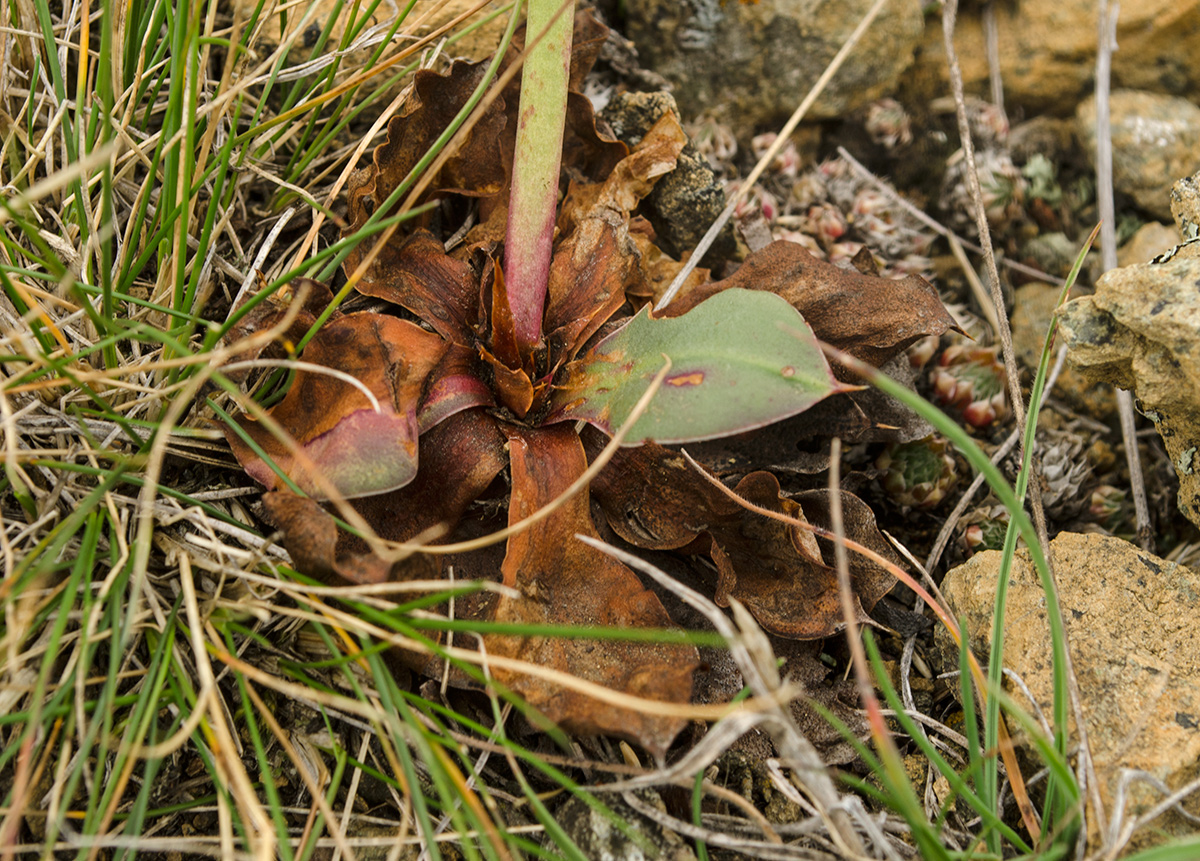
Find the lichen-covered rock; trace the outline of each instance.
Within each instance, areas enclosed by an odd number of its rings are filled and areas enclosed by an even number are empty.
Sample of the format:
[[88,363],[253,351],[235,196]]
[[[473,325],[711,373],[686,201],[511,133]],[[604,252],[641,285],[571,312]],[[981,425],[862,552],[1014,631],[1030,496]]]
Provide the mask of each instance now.
[[[643,202],[642,208],[655,229],[659,245],[670,254],[679,257],[693,249],[726,206],[725,192],[708,164],[690,139],[678,157],[675,169],[657,181],[653,189]],[[615,96],[601,113],[617,137],[631,147],[636,145],[653,125],[668,111],[680,116],[674,97],[664,92],[624,92]],[[734,256],[738,249],[732,226],[726,225],[703,260],[707,266]]]
[[1200,289],[1200,245],[1185,246],[1166,262],[1134,265],[1110,271],[1099,279],[1095,294],[1069,302],[1060,313],[1060,330],[1068,350],[1068,361],[1092,380],[1105,381],[1134,392],[1145,415],[1155,422],[1180,481],[1178,504],[1185,516],[1200,526],[1200,459],[1197,448],[1200,443]]
[[[1050,548],[1089,740],[1103,802],[1110,822],[1122,768],[1142,769],[1176,789],[1200,772],[1200,631],[1195,622],[1200,590],[1200,577],[1190,569],[1155,557],[1120,539],[1092,534],[1060,533]],[[1045,597],[1026,550],[1019,550],[1013,564],[1006,609],[1004,663],[1021,677],[1045,714],[1050,714],[1053,694],[1051,647]],[[948,573],[941,586],[953,616],[966,618],[977,656],[987,656],[1001,552],[982,552]],[[1195,829],[1173,812],[1159,819],[1134,843],[1140,846]],[[1130,789],[1126,821],[1160,801],[1160,796],[1143,783],[1135,783]],[[957,666],[958,649],[940,628],[936,640],[948,666]],[[1192,814],[1200,812],[1200,799],[1194,795],[1183,804]],[[1092,833],[1090,850],[1098,848],[1099,834]],[[1010,691],[1020,704],[1028,705],[1018,691]]]
[[[1011,0],[993,4],[998,33],[999,63],[1007,105],[1024,107],[1026,114],[1068,114],[1093,90],[1097,43],[1097,5],[1095,0]],[[1200,65],[1194,61],[1200,54],[1200,0],[1140,0],[1120,3],[1116,37],[1119,49],[1112,54],[1113,86],[1195,98],[1200,92]],[[961,3],[955,31],[955,43],[968,93],[983,95],[989,92],[986,41],[982,20],[983,3]],[[947,92],[948,73],[940,20],[931,19],[914,65],[905,78],[905,91],[912,98],[937,97]]]
[[[1130,195],[1140,208],[1164,219],[1170,216],[1170,196],[1175,178],[1194,172],[1200,165],[1200,107],[1186,99],[1133,90],[1116,90],[1110,96],[1110,121],[1113,161],[1113,181],[1115,190]],[[1076,112],[1077,133],[1089,158],[1095,160],[1097,116],[1095,97],[1082,101]]]
[[[643,64],[670,80],[685,115],[694,116],[707,110],[740,127],[773,125],[790,115],[871,6],[870,0],[844,0],[838,4],[811,0],[760,0],[750,3],[715,0],[640,0],[627,4],[627,33],[637,46]],[[925,28],[921,0],[895,0],[886,6],[858,44],[853,57],[834,78],[809,113],[812,119],[835,118],[894,91],[897,77],[912,61],[913,51]]]
[[1172,188],[1170,203],[1171,213],[1184,240],[1193,240],[1200,236],[1200,172],[1191,176],[1178,180]]

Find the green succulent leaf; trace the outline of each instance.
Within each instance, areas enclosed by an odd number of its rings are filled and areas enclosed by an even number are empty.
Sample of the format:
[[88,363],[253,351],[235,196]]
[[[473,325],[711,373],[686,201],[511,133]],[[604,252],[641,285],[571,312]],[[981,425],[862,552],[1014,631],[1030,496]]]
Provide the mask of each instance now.
[[662,443],[692,442],[732,435],[761,427],[803,411],[830,394],[857,388],[839,383],[834,377],[807,322],[789,303],[775,294],[734,288],[718,293],[677,318],[652,318],[648,306],[568,368],[565,379],[553,396],[547,421],[583,420],[611,434],[622,425],[668,356],[673,364],[659,392],[627,436],[627,445],[652,440]]

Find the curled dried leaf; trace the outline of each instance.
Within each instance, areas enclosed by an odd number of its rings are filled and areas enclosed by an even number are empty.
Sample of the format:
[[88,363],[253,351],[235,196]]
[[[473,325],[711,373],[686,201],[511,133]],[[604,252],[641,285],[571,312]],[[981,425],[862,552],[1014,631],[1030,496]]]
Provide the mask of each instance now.
[[[528,530],[510,537],[503,568],[504,582],[522,591],[521,599],[500,598],[495,604],[495,620],[518,623],[618,627],[668,627],[672,624],[661,603],[626,566],[574,538],[577,533],[595,537],[586,490],[565,503],[562,508]],[[690,697],[692,673],[699,660],[694,647],[623,641],[504,636],[489,636],[487,642],[490,654],[510,655],[566,672],[619,691],[666,702],[686,703]],[[496,675],[556,723],[578,732],[611,734],[635,740],[660,758],[685,723],[684,719],[647,715],[605,703],[537,678],[496,671]],[[553,500],[586,469],[586,458],[578,435],[568,427],[533,430],[509,428],[513,491],[509,519],[512,524]]]
[[932,285],[915,274],[896,281],[850,270],[820,260],[794,242],[778,241],[749,256],[733,276],[722,281],[709,283],[675,300],[663,312],[668,316],[680,316],[712,295],[733,288],[768,291],[780,296],[797,309],[819,339],[877,367],[926,335],[938,335],[957,327]]

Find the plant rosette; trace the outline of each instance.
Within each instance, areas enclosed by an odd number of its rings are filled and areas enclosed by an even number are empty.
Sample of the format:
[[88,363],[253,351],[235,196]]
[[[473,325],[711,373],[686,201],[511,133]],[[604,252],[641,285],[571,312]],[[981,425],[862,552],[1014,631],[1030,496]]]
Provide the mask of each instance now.
[[[299,571],[329,580],[363,582],[448,576],[458,580],[499,580],[512,591],[476,593],[456,601],[455,619],[520,625],[667,629],[672,623],[661,601],[626,566],[574,538],[597,535],[592,503],[613,531],[636,547],[708,555],[717,568],[716,601],[741,600],[769,632],[805,640],[828,636],[842,626],[831,546],[796,525],[765,519],[732,501],[666,445],[749,433],[851,392],[824,360],[818,338],[878,366],[920,339],[954,327],[934,289],[917,276],[893,281],[823,263],[792,242],[777,242],[750,256],[729,279],[700,281],[656,317],[646,302],[679,266],[653,245],[653,231],[636,210],[659,178],[673,170],[686,139],[674,114],[666,113],[632,150],[606,135],[579,89],[605,38],[602,26],[584,13],[575,18],[561,118],[561,162],[554,165],[549,252],[532,274],[512,259],[525,246],[514,238],[513,210],[524,189],[521,86],[514,81],[500,90],[429,186],[434,209],[379,249],[355,289],[390,304],[394,311],[334,312],[307,343],[303,359],[341,372],[338,376],[302,369],[265,422],[242,416],[226,429],[229,442],[247,473],[268,488],[264,503]],[[666,702],[687,703],[698,658],[695,647],[671,643],[524,635],[493,629],[481,635],[487,654],[541,665],[617,691]],[[409,100],[348,190],[348,236],[363,228],[483,80],[484,64],[455,63],[446,75],[419,71]],[[684,723],[683,718],[633,711],[541,677],[497,666],[491,675],[566,730],[629,737],[660,757]],[[557,500],[554,512],[491,547],[382,557],[371,543],[338,525],[330,512],[346,505],[384,541],[444,544],[489,533],[505,509],[510,526]],[[785,495],[773,473],[756,469],[735,487],[740,497],[814,526],[830,526],[828,492]],[[611,435],[623,426],[669,359],[660,387],[592,485],[561,501]],[[857,610],[863,617],[894,583],[875,563],[851,557]],[[894,559],[866,504],[843,492],[847,535]],[[290,331],[304,330],[334,300],[328,289],[314,284]],[[410,666],[441,676],[443,659],[410,652]],[[265,306],[252,324],[262,329],[281,318],[284,308]],[[347,257],[343,268],[353,274],[372,246],[368,240]],[[475,222],[450,253],[444,244],[470,213]]]

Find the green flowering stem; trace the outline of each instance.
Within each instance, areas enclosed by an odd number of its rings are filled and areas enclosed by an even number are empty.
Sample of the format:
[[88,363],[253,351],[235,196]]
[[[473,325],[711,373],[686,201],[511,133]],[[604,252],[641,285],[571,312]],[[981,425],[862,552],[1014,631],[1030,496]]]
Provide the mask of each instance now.
[[566,107],[575,0],[529,0],[527,23],[527,44],[532,45],[524,61],[512,185],[506,233],[504,281],[519,343],[526,349],[537,343],[541,335],[542,318],[547,289],[556,210]]

